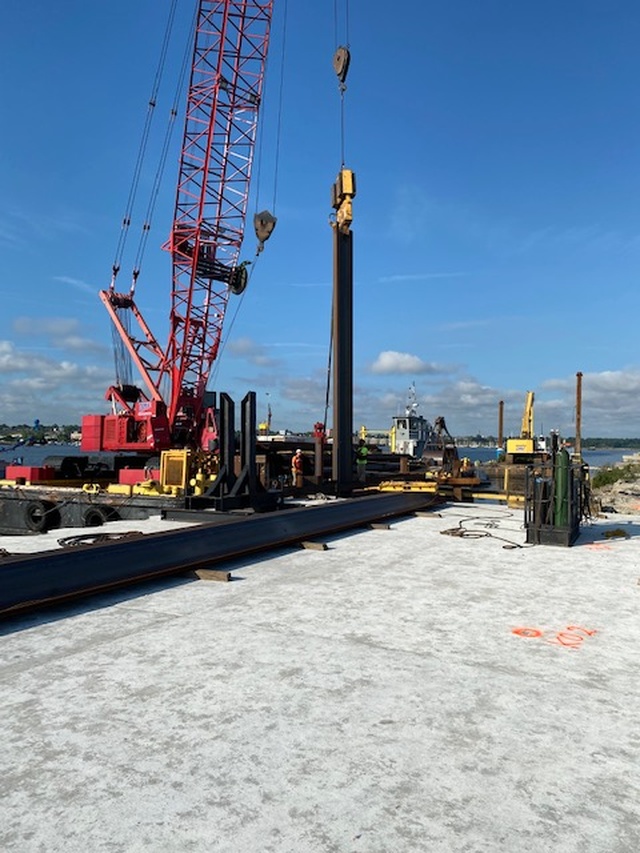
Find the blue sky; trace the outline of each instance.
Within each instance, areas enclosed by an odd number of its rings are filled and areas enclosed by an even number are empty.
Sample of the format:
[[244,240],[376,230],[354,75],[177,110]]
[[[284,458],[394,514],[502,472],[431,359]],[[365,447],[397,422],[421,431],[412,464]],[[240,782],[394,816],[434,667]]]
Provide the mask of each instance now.
[[[637,284],[640,267],[640,97],[638,93],[640,4],[626,0],[541,0],[518,3],[496,0],[406,1],[391,22],[389,4],[373,0],[349,0],[349,34],[352,58],[346,95],[345,162],[358,175],[353,227],[355,256],[354,427],[387,428],[414,381],[422,414],[431,419],[443,414],[453,434],[497,433],[498,401],[505,401],[505,430],[518,431],[526,390],[536,391],[536,430],[574,431],[576,372],[583,372],[583,436],[640,436],[640,301]],[[3,109],[0,160],[0,422],[78,423],[84,413],[105,411],[104,392],[114,378],[110,324],[96,293],[107,286],[169,7],[169,0],[112,0],[108,5],[76,0],[5,4],[0,41],[0,89]],[[274,429],[308,429],[323,417],[330,327],[332,261],[329,192],[340,165],[340,100],[331,62],[336,43],[333,2],[289,2],[283,51],[284,0],[276,0],[258,163],[250,212],[274,204],[278,223],[242,299],[229,302],[222,352],[210,386],[238,398],[255,389],[261,418],[271,404]],[[165,344],[171,290],[169,257],[160,248],[169,233],[175,192],[180,125],[159,198],[136,299],[161,344]],[[171,75],[159,98],[149,161],[120,279],[126,288],[155,166],[175,83]],[[194,10],[193,0],[179,0],[179,21],[168,64],[175,73]],[[284,67],[280,139],[277,134],[282,56]],[[245,257],[252,258],[256,242],[249,227]],[[346,39],[341,15],[337,42]]]

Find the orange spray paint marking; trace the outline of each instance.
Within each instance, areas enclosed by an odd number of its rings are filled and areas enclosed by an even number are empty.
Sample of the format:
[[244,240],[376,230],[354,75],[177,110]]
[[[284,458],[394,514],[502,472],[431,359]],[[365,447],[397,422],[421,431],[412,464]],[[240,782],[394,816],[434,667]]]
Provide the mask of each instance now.
[[538,629],[527,627],[512,629],[512,633],[518,636],[529,638],[537,638],[541,637],[543,632]]
[[[585,639],[590,637],[598,632],[581,626],[569,625],[564,629],[556,632],[550,637],[551,632],[546,632],[536,628],[522,627],[512,629],[512,633],[518,636],[529,638],[541,638],[545,643],[564,647],[570,649],[577,649],[581,647]],[[547,637],[543,635],[547,633]]]
[[564,631],[565,632],[557,632],[556,638],[562,645],[569,646],[580,646],[584,642],[584,638],[579,635]]
[[557,645],[570,650],[576,650],[580,648],[580,644],[566,642],[558,637],[555,637],[551,639],[545,639],[544,642],[551,645]]
[[580,626],[569,625],[566,628],[567,631],[578,632],[583,632],[587,636],[592,636],[598,632],[595,630],[590,630]]
[[557,632],[553,639],[547,639],[544,641],[550,644],[560,645],[567,648],[577,649],[581,647],[585,639],[597,633],[595,630],[590,630],[580,626],[567,626],[565,630]]

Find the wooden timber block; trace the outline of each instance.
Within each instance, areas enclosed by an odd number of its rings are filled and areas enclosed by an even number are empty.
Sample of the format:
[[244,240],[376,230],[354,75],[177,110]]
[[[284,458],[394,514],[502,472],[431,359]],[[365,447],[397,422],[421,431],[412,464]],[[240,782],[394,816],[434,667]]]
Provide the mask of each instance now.
[[434,515],[437,517],[441,517],[440,514],[428,511],[416,511],[412,514],[416,517],[426,518],[427,517],[434,517]]
[[324,542],[302,541],[300,544],[302,548],[309,550],[319,550],[321,551],[328,550],[328,545]]
[[201,580],[210,581],[229,582],[231,579],[231,573],[223,570],[205,569],[197,569],[188,573],[188,576]]
[[381,522],[379,523],[374,522],[369,524],[369,528],[375,530],[389,530],[390,528],[390,524]]

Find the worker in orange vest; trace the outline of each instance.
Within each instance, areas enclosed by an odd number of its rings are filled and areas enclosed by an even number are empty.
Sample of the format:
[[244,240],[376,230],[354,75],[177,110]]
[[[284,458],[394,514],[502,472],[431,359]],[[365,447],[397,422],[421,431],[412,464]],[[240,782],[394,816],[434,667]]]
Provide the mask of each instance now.
[[304,460],[301,448],[297,449],[294,454],[291,461],[292,485],[297,488],[302,487]]

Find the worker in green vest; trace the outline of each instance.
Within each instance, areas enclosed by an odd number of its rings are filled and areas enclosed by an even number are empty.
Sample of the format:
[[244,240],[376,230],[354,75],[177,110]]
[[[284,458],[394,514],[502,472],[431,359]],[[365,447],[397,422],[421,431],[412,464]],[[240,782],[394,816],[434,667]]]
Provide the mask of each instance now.
[[356,460],[357,478],[359,482],[366,483],[366,469],[369,450],[364,439],[360,439],[356,451]]

